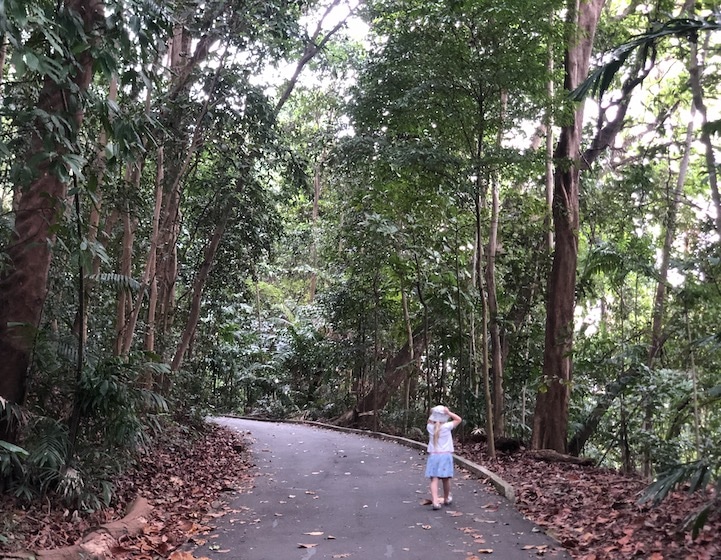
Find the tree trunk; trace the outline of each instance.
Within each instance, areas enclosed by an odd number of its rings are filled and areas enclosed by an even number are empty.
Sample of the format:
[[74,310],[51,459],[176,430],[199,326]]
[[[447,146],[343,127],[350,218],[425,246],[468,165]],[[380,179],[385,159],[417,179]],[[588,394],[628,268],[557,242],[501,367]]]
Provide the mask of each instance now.
[[[650,337],[648,351],[647,366],[650,371],[654,369],[656,359],[661,349],[664,340],[663,331],[663,322],[665,311],[668,272],[673,244],[676,232],[676,223],[679,201],[682,194],[688,169],[694,136],[694,126],[695,108],[692,107],[690,121],[687,126],[683,157],[681,163],[675,187],[668,197],[668,205],[665,223],[666,228],[658,274],[659,279],[657,284],[652,312]],[[647,403],[643,425],[644,430],[650,434],[653,430],[653,419],[655,415],[654,399],[650,398]],[[643,475],[649,480],[652,475],[652,463],[651,450],[648,446],[644,449],[643,458]]]
[[[195,333],[200,316],[202,294],[213,264],[219,246],[225,231],[232,210],[231,206],[227,206],[224,211],[214,230],[210,240],[206,248],[203,262],[196,275],[193,285],[193,291],[189,316],[175,353],[170,369],[174,372],[179,370],[183,359],[188,349],[191,340]],[[170,387],[163,387],[166,391]]]
[[358,419],[366,416],[377,416],[377,412],[383,409],[394,393],[413,370],[415,360],[412,356],[417,356],[425,350],[426,332],[413,335],[413,348],[407,343],[393,356],[386,360],[383,376],[375,382],[372,386],[358,402],[354,409],[348,411],[335,420],[335,424],[345,426],[357,423]]
[[[494,436],[499,437],[505,436],[505,401],[503,348],[501,342],[498,306],[496,276],[496,256],[498,247],[498,229],[500,206],[499,196],[498,179],[494,176],[491,180],[491,220],[488,245],[488,256],[486,266],[488,305],[490,342],[491,346],[491,365],[493,396],[492,394],[493,410],[493,420]],[[501,114],[497,140],[498,147],[501,148],[505,119],[505,112],[507,104],[507,94],[505,90],[501,95]]]
[[[571,358],[575,301],[576,269],[578,253],[578,234],[580,159],[580,147],[583,117],[583,105],[579,105],[574,113],[572,122],[562,127],[554,157],[555,163],[553,205],[553,218],[555,238],[555,249],[548,291],[543,373],[545,386],[537,394],[531,445],[535,449],[549,448],[565,454],[572,367]],[[580,84],[587,74],[597,24],[605,0],[570,0],[568,7],[569,22],[573,27],[565,55],[565,90],[570,93]]]
[[319,214],[319,208],[321,189],[321,179],[322,163],[324,158],[322,154],[314,167],[314,175],[313,184],[314,188],[311,221],[311,230],[312,234],[311,247],[311,262],[312,270],[310,280],[308,299],[308,303],[313,303],[316,293],[318,276],[317,271],[318,262],[316,236]]
[[[162,185],[156,181],[156,193],[149,252],[144,271],[140,283],[140,287],[134,305],[130,306],[128,301],[125,305],[129,311],[123,319],[122,327],[119,323],[119,345],[120,355],[127,356],[131,348],[136,326],[144,297],[155,275],[155,259],[159,236],[160,204],[162,197]],[[131,251],[124,266],[129,266],[132,255],[132,239],[128,239],[125,245],[124,251]],[[139,181],[141,171],[139,167],[133,170],[134,181]],[[159,166],[158,171],[162,170],[162,147],[158,151]],[[117,319],[121,319],[121,311]]]
[[596,404],[590,414],[585,418],[583,423],[571,439],[568,446],[569,453],[573,455],[579,455],[588,440],[595,432],[601,420],[608,410],[615,399],[622,395],[624,390],[628,385],[638,374],[638,370],[633,370],[622,374],[612,383],[607,386],[602,396]]
[[[418,361],[414,351],[413,332],[408,303],[408,300],[402,280],[401,282],[401,296],[404,320],[408,337],[409,355],[411,362],[418,363]],[[411,376],[408,374],[405,383],[403,398],[404,420],[404,433],[408,431],[409,427],[410,390],[411,384]]]
[[[548,228],[547,233],[547,247],[549,254],[554,250],[554,241],[553,228],[551,227],[553,203],[554,181],[553,154],[553,143],[554,139],[553,132],[553,110],[551,106],[553,103],[555,88],[553,76],[554,72],[554,51],[553,42],[549,41],[548,50],[548,55],[547,70],[550,77],[547,83],[547,93],[549,101],[549,105],[544,116],[546,132],[545,137],[545,189],[547,209],[548,214],[545,222]],[[552,27],[555,19],[554,10],[551,10],[550,19]]]
[[[584,153],[580,163],[580,170],[589,169],[595,160],[611,145],[622,128],[634,89],[641,84],[650,71],[651,67],[644,67],[639,59],[621,87],[621,96],[610,106],[604,110],[614,116],[605,122],[604,126],[599,128],[591,145]],[[599,402],[582,426],[573,437],[568,448],[572,454],[578,454],[588,440],[593,434],[603,416],[608,409],[613,399],[618,396],[624,385],[620,379],[611,386],[618,389],[610,394],[610,399],[604,398]],[[575,273],[574,275],[574,291],[575,289]],[[608,111],[611,107],[614,111]]]
[[[121,290],[119,294],[116,306],[116,315],[114,355],[119,356],[125,355],[125,342],[128,338],[132,338],[132,331],[135,325],[131,321],[133,317],[132,312],[132,294],[127,290]],[[132,276],[132,252],[137,224],[137,218],[132,217],[129,208],[125,207],[122,212],[123,236],[122,234],[121,253],[119,267],[120,274],[128,277]]]
[[[703,86],[701,82],[701,77],[703,73],[704,63],[703,59],[699,61],[697,37],[689,39],[689,80],[691,87],[694,107],[701,116],[701,141],[703,145],[709,184],[715,209],[715,225],[717,234],[721,235],[721,196],[718,185],[717,165],[715,159],[715,152],[711,137],[711,133],[708,126],[707,110],[704,100]],[[684,9],[692,18],[694,14],[695,2],[687,2]],[[709,35],[706,35],[705,50],[708,50]]]
[[[55,162],[44,155],[51,151],[61,155],[67,150],[59,141],[49,151],[41,132],[46,126],[38,121],[26,158],[29,162],[38,156],[43,157],[36,169],[36,176],[15,200],[17,204],[14,233],[6,252],[11,266],[0,278],[0,361],[3,365],[3,374],[0,378],[0,395],[11,403],[22,404],[25,398],[27,374],[30,366],[35,330],[39,327],[46,295],[51,256],[50,246],[55,240],[54,226],[58,223],[67,194],[67,185],[56,176],[52,169]],[[76,70],[71,83],[58,83],[47,77],[39,96],[38,113],[60,116],[73,125],[72,135],[77,135],[83,120],[84,114],[80,97],[87,89],[93,77],[92,49],[87,44],[75,45],[80,54],[73,60],[64,60],[63,64]],[[102,0],[65,0],[65,8],[77,14],[89,36],[104,22],[104,4]],[[15,436],[11,427],[0,423],[0,439],[14,442]]]

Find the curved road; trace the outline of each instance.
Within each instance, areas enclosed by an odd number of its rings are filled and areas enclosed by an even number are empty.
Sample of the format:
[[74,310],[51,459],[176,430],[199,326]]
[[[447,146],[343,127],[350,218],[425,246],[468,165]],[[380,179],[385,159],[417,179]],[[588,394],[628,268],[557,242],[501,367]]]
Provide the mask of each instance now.
[[425,458],[423,452],[389,441],[305,425],[220,418],[215,421],[249,436],[257,473],[254,488],[233,498],[229,506],[234,512],[219,518],[211,539],[195,550],[194,555],[231,560],[314,560],[347,558],[353,560],[432,560],[490,558],[506,560],[523,560],[538,557],[570,560],[570,556],[482,482],[456,468],[453,506],[436,511],[422,502],[430,496],[424,474]]

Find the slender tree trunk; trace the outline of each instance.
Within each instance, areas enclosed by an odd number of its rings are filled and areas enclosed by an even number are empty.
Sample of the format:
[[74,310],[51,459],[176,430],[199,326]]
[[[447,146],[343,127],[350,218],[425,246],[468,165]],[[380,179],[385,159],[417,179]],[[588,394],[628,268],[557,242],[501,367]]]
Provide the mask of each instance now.
[[499,204],[498,187],[495,181],[492,187],[492,212],[487,265],[487,282],[489,331],[492,351],[491,362],[491,368],[493,383],[493,418],[494,434],[499,437],[505,436],[505,402],[503,348],[501,342],[497,295],[495,267],[495,261],[497,250],[497,239]]
[[[144,298],[155,277],[157,247],[159,243],[159,229],[162,194],[162,156],[163,152],[162,147],[158,151],[158,171],[159,177],[156,183],[155,203],[149,252],[143,273],[141,277],[140,286],[135,302],[129,313],[124,319],[121,333],[120,354],[124,356],[128,355],[131,349],[137,323],[142,306]],[[139,182],[140,169],[136,168],[133,172]],[[154,315],[149,313],[149,323],[154,319]],[[129,248],[132,253],[132,240],[129,240]],[[149,307],[152,309],[154,299]]]
[[[410,350],[410,360],[415,363],[417,362],[414,349],[413,332],[410,315],[407,296],[402,281],[401,284],[401,295],[404,318],[405,326],[406,324],[407,339]],[[405,382],[405,386],[403,402],[404,406],[404,433],[408,430],[409,411],[410,401],[410,396],[411,376],[409,375]]]
[[[663,322],[665,311],[668,272],[672,249],[676,233],[676,223],[679,201],[682,194],[687,175],[694,134],[694,122],[695,110],[692,108],[690,121],[687,126],[684,153],[680,166],[675,188],[669,193],[665,224],[666,228],[658,273],[659,280],[657,284],[652,312],[651,329],[647,359],[647,366],[650,371],[654,369],[657,356],[660,352],[664,340],[663,331]],[[646,432],[650,434],[653,430],[655,411],[654,399],[650,398],[646,407],[643,425]],[[647,479],[651,479],[653,468],[653,460],[650,447],[646,446],[643,453],[643,474]]]
[[321,175],[323,156],[321,156],[315,166],[314,171],[314,178],[313,183],[314,187],[312,212],[311,219],[311,231],[313,237],[311,243],[311,261],[312,271],[311,273],[308,300],[310,304],[314,301],[317,287],[317,251],[316,234],[319,215],[319,205],[321,190]]
[[5,63],[7,52],[7,44],[5,40],[5,35],[0,35],[0,85],[2,85],[4,78]]
[[[7,255],[10,265],[0,278],[0,361],[3,365],[3,373],[0,377],[0,396],[12,403],[22,404],[25,397],[27,376],[30,365],[35,331],[39,326],[46,295],[51,256],[50,246],[55,240],[54,228],[60,217],[67,194],[67,186],[52,171],[53,162],[46,155],[50,150],[60,155],[68,150],[59,142],[48,151],[45,138],[41,136],[44,124],[38,121],[26,159],[32,161],[39,156],[42,158],[36,169],[36,176],[15,200],[17,204],[13,235],[7,249]],[[91,82],[93,74],[92,49],[81,43],[77,59],[62,61],[63,65],[73,66],[75,72],[71,83],[61,84],[47,77],[39,96],[38,113],[60,115],[73,125],[72,134],[76,136],[81,126],[84,115],[81,98]],[[102,0],[65,0],[65,9],[77,14],[88,36],[95,34],[104,21],[104,5]],[[14,428],[3,422],[0,426],[0,439],[15,441]]]
[[[149,352],[155,352],[156,332],[156,322],[158,298],[157,255],[157,248],[160,242],[160,226],[164,178],[164,151],[161,145],[157,151],[156,189],[156,193],[152,226],[151,248],[146,265],[146,272],[144,276],[144,285],[147,285],[148,293],[147,328],[145,339],[145,350]],[[138,298],[137,305],[142,305],[142,300]]]
[[[708,125],[707,110],[704,99],[703,87],[701,80],[704,64],[703,59],[699,61],[698,42],[698,37],[689,39],[689,62],[688,66],[691,89],[693,97],[693,105],[701,118],[701,141],[703,145],[709,184],[715,209],[715,225],[717,234],[721,235],[721,195],[719,191],[717,167],[715,159],[715,151]],[[694,15],[695,2],[687,1],[683,9],[690,17]],[[710,35],[706,34],[704,52],[707,52]]]
[[492,459],[496,459],[494,420],[494,404],[492,400],[489,361],[488,326],[489,320],[487,292],[484,281],[483,266],[483,245],[481,239],[481,205],[480,194],[475,199],[475,215],[477,246],[477,275],[478,289],[481,301],[481,330],[482,374],[484,393],[484,398],[486,406],[486,431],[488,456]]
[[[554,102],[555,85],[553,77],[554,71],[554,49],[553,42],[549,41],[548,52],[547,70],[549,77],[547,84],[547,93],[549,101],[549,106],[546,110],[545,117],[545,125],[546,129],[545,142],[546,155],[545,166],[545,188],[547,211],[547,248],[550,254],[554,248],[554,239],[552,223],[553,196],[554,188],[553,141],[554,143],[553,130],[553,113],[552,106]],[[549,17],[552,27],[555,22],[555,10],[552,9]]]
[[[494,175],[491,180],[491,218],[488,247],[488,255],[486,267],[490,339],[492,352],[491,359],[491,368],[493,383],[493,418],[494,436],[499,437],[505,436],[505,405],[503,348],[501,341],[497,294],[496,275],[496,258],[498,242],[498,229],[500,208],[498,180]],[[502,92],[501,97],[500,124],[497,137],[497,146],[501,148],[507,102],[507,92]]]
[[[545,388],[537,393],[531,446],[535,449],[547,448],[565,453],[572,366],[573,323],[575,304],[576,269],[578,254],[578,234],[580,151],[584,105],[579,105],[574,114],[572,122],[562,127],[555,154],[553,213],[555,249],[548,291],[543,373]],[[565,78],[564,89],[568,92],[573,91],[587,75],[596,28],[605,0],[571,0],[568,5],[568,16],[572,29],[565,56]]]
[[[203,140],[204,129],[202,122],[215,86],[215,80],[204,105],[192,126],[192,134],[184,127],[189,126],[185,115],[176,112],[166,115],[168,134],[163,145],[164,158],[162,163],[166,167],[159,172],[164,185],[158,243],[156,249],[157,254],[154,258],[157,284],[157,314],[149,318],[163,335],[169,333],[175,310],[175,285],[177,277],[177,241],[180,233],[181,213],[180,206],[182,194],[183,179],[187,169]],[[188,30],[180,22],[176,27],[169,47],[168,54],[172,76],[169,96],[171,100],[176,100],[188,94],[192,85],[191,80],[194,71],[207,59],[212,38],[207,35],[200,38],[191,50],[192,38]],[[223,65],[222,61],[214,77],[217,80],[219,70]],[[163,336],[161,346],[165,345]],[[192,57],[187,55],[193,51]]]
[[[196,275],[193,285],[193,291],[189,316],[177,347],[170,369],[174,372],[179,370],[184,356],[188,349],[191,340],[194,335],[200,316],[202,294],[213,264],[219,246],[225,231],[232,209],[229,205],[224,211],[214,230],[210,240],[206,248],[203,262]],[[164,387],[165,391],[169,387]]]
[[[118,356],[126,355],[125,346],[125,342],[127,338],[132,339],[132,330],[135,326],[129,322],[132,316],[131,293],[127,290],[121,290],[119,294],[116,309],[116,316],[114,354]],[[122,213],[123,234],[120,261],[120,274],[127,277],[132,277],[132,252],[137,224],[137,219],[131,216],[129,208],[125,208]]]

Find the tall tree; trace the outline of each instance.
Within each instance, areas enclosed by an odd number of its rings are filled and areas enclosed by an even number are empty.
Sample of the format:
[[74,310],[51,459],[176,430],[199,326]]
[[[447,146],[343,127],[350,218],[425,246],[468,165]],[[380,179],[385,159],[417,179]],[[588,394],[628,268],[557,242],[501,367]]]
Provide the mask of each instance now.
[[[572,372],[572,355],[575,301],[576,270],[578,255],[579,200],[579,182],[581,166],[581,142],[584,107],[581,102],[574,110],[567,123],[562,126],[554,155],[555,164],[553,206],[553,217],[555,244],[552,268],[548,285],[546,327],[542,388],[537,395],[531,444],[534,449],[548,448],[561,452],[566,452],[568,417]],[[605,0],[571,0],[567,7],[567,21],[570,26],[564,60],[564,90],[570,94],[585,80],[588,71],[596,29]]]
[[[10,266],[2,272],[0,279],[0,360],[3,364],[3,373],[0,377],[0,396],[11,403],[23,404],[36,330],[39,326],[46,295],[56,225],[62,215],[71,176],[70,170],[79,173],[75,152],[76,142],[84,117],[83,96],[92,80],[95,44],[103,32],[105,6],[103,0],[67,0],[57,6],[54,22],[49,22],[65,32],[65,48],[52,48],[53,62],[62,72],[46,75],[37,103],[37,114],[25,160],[33,165],[31,179],[25,184],[18,184],[15,199],[15,222],[14,233],[7,251]],[[0,426],[0,439],[14,440],[13,428],[4,421]],[[19,39],[24,30],[17,29]],[[64,124],[55,127],[52,122]]]

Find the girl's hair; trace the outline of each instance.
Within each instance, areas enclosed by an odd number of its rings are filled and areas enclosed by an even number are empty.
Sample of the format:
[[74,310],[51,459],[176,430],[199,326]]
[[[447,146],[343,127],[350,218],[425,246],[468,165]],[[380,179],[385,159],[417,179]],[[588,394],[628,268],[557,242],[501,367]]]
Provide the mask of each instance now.
[[432,425],[434,425],[433,442],[434,448],[437,446],[439,438],[440,430],[442,423],[437,421]]

